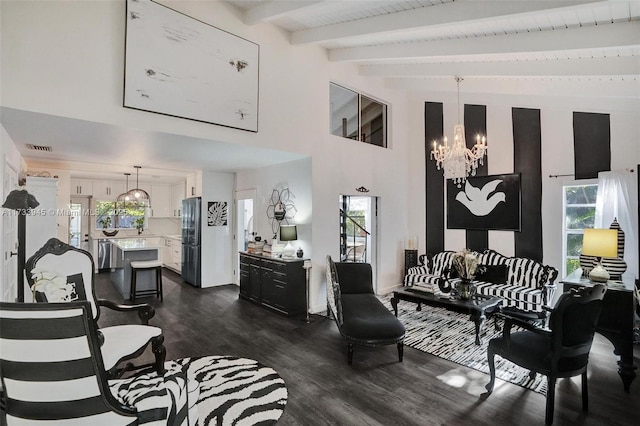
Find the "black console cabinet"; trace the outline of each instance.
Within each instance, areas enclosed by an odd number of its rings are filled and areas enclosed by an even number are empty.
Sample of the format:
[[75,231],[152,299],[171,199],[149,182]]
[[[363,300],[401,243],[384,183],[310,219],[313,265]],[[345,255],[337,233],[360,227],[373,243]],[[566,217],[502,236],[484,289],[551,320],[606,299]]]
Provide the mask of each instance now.
[[279,259],[241,252],[240,257],[240,297],[246,299],[283,314],[290,316],[304,314],[306,309],[306,277],[302,259]]

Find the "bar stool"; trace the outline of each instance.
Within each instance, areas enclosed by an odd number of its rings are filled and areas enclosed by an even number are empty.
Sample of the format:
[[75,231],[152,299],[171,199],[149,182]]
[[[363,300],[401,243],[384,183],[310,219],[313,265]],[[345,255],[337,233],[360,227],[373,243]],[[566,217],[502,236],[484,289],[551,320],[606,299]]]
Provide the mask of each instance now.
[[[131,271],[131,294],[130,298],[134,304],[137,296],[155,295],[159,297],[161,301],[163,300],[162,283],[162,264],[160,260],[150,260],[146,261],[130,261]],[[156,270],[156,288],[152,289],[137,291],[136,286],[137,272],[147,270]]]

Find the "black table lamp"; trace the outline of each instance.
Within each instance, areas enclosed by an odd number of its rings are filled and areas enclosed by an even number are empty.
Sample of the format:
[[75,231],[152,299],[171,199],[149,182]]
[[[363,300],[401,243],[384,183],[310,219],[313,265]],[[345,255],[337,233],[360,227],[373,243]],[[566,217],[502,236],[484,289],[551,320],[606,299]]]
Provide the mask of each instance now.
[[24,302],[24,270],[26,258],[25,254],[26,238],[26,217],[30,210],[38,206],[39,203],[34,196],[30,194],[25,190],[14,190],[10,192],[2,206],[7,209],[16,210],[18,213],[18,253],[11,252],[11,256],[18,254],[18,266],[17,275],[18,281],[17,298],[16,302]]

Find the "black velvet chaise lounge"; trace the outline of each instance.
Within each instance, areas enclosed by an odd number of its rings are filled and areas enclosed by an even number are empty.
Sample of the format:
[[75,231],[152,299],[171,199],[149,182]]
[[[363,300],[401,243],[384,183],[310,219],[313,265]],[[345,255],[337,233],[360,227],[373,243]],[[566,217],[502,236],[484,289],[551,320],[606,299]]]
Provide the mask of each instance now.
[[341,335],[347,340],[348,348],[348,362],[351,366],[353,359],[353,345],[377,346],[397,344],[399,361],[403,360],[403,342],[405,334],[405,329],[401,322],[386,308],[374,294],[372,283],[372,270],[370,264],[355,262],[342,262],[334,263],[329,255],[327,258],[327,287],[328,309],[335,320]]

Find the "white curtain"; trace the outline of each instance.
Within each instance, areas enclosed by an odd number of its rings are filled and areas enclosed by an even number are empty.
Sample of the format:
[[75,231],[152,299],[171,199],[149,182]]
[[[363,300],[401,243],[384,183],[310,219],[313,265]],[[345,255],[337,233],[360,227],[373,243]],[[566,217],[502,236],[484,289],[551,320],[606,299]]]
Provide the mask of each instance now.
[[638,278],[638,212],[637,185],[635,174],[628,171],[612,171],[608,172],[600,172],[598,176],[598,189],[596,202],[595,223],[595,228],[608,228],[616,217],[625,235],[624,261],[627,265],[627,270],[622,276],[632,278]]

